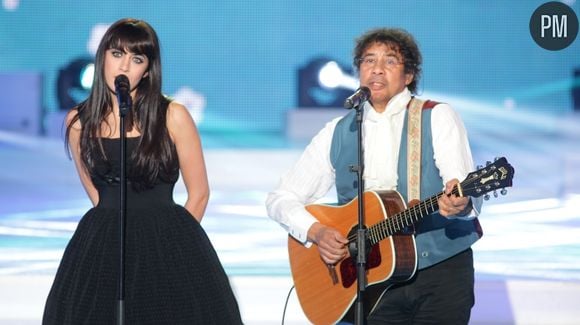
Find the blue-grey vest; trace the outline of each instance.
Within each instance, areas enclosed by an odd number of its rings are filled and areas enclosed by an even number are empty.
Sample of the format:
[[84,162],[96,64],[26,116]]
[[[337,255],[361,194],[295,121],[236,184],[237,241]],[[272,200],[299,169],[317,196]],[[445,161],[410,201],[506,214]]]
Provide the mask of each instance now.
[[[418,269],[422,269],[440,262],[468,248],[481,237],[482,231],[477,218],[468,220],[446,218],[437,213],[424,217],[416,226],[416,239],[418,262]],[[351,202],[358,194],[358,187],[357,174],[350,171],[350,165],[358,165],[357,156],[357,136],[356,111],[353,110],[338,122],[334,131],[331,147],[330,158],[336,173],[335,182],[339,205]],[[433,158],[433,151],[431,127],[431,108],[437,103],[427,100],[422,112],[422,138],[420,199],[423,200],[442,191],[443,183]],[[398,179],[397,190],[407,202],[407,129],[408,119],[405,117],[400,146],[398,164]]]

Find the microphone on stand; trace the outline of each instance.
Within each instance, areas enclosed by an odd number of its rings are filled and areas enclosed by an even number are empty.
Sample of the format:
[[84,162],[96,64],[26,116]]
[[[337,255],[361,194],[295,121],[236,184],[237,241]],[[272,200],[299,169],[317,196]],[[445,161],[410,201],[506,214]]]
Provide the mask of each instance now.
[[115,86],[115,90],[117,97],[120,113],[123,117],[127,112],[127,111],[131,109],[132,103],[132,99],[130,95],[130,83],[128,78],[125,74],[121,74],[116,77],[114,82]]
[[370,98],[371,92],[369,88],[364,86],[359,88],[356,92],[347,98],[344,103],[344,108],[349,109],[355,108],[366,101]]
[[120,122],[119,124],[120,144],[119,148],[120,152],[119,168],[120,172],[119,201],[119,220],[120,230],[119,239],[120,243],[119,248],[119,273],[118,284],[119,288],[118,292],[117,311],[117,325],[125,325],[125,265],[126,257],[125,259],[126,245],[125,241],[126,235],[126,202],[127,198],[126,155],[126,122],[125,118],[132,105],[132,100],[130,94],[130,83],[128,78],[125,74],[120,74],[115,78],[114,83],[119,109]]

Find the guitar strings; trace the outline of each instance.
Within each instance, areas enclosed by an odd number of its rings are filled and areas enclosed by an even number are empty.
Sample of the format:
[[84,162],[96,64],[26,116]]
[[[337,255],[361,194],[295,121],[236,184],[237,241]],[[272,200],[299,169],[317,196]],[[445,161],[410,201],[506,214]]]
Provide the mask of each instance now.
[[[388,237],[400,231],[405,227],[410,225],[407,221],[411,218],[413,223],[424,217],[422,209],[424,209],[427,215],[438,210],[438,200],[441,195],[444,195],[444,191],[431,197],[420,203],[404,211],[397,213],[392,217],[384,220],[370,227],[367,232],[367,237],[369,237],[371,244],[375,244],[381,240],[380,234],[383,234],[382,238]],[[465,180],[460,184],[464,191],[470,189],[470,185],[479,177],[473,177]],[[457,186],[452,189],[451,194],[460,195]],[[347,237],[350,242],[356,240],[356,234],[351,235]],[[431,205],[431,210],[430,212],[427,205]]]

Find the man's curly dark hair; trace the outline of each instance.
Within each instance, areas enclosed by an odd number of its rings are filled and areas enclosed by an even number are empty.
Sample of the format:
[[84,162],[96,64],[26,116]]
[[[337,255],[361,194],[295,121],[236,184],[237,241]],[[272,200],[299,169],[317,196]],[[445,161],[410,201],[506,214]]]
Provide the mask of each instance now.
[[356,39],[356,45],[354,51],[354,65],[358,71],[360,68],[360,60],[365,50],[375,43],[383,43],[390,47],[402,56],[405,72],[414,75],[413,81],[408,85],[409,90],[416,95],[418,85],[421,75],[422,56],[418,47],[417,43],[412,35],[403,29],[395,28],[379,28],[368,31]]

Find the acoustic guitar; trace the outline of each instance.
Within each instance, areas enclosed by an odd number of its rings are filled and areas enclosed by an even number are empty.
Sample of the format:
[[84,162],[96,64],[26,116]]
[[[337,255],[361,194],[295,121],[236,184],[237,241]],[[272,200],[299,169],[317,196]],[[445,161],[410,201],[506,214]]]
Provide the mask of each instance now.
[[[366,244],[369,249],[366,263],[367,273],[367,285],[364,296],[365,315],[371,313],[376,304],[389,287],[396,283],[406,281],[414,275],[417,264],[417,259],[414,235],[408,229],[424,217],[439,210],[438,199],[444,192],[437,194],[408,208],[400,194],[395,191],[364,191],[364,200]],[[289,235],[288,244],[290,265],[295,287],[300,304],[307,318],[316,325],[334,324],[342,320],[354,320],[354,303],[357,296],[357,275],[356,260],[349,256],[334,266],[328,266],[321,258],[315,244],[307,248]],[[501,195],[506,193],[505,187],[511,187],[515,169],[502,157],[482,168],[471,173],[453,189],[452,194],[459,196],[467,196],[478,197],[484,195],[487,200],[491,191],[497,198],[497,190],[502,188]],[[358,222],[358,197],[344,206],[336,206],[321,204],[306,205],[306,209],[321,223],[337,229],[349,239],[349,247],[356,247]]]

